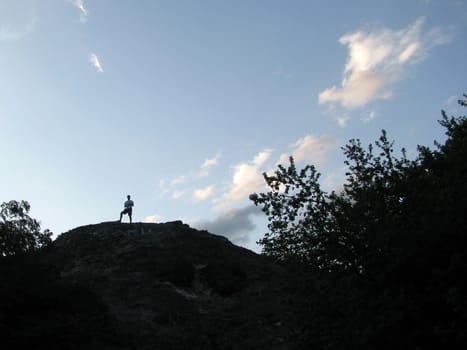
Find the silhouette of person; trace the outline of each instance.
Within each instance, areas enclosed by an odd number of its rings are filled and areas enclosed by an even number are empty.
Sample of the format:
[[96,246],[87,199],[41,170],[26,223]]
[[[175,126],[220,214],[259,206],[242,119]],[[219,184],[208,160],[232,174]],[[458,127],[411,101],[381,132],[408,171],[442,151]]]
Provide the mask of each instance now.
[[130,195],[127,195],[127,199],[124,203],[124,209],[120,214],[120,222],[122,221],[122,217],[124,214],[128,214],[130,223],[132,223],[132,207],[134,206],[134,202],[130,199]]

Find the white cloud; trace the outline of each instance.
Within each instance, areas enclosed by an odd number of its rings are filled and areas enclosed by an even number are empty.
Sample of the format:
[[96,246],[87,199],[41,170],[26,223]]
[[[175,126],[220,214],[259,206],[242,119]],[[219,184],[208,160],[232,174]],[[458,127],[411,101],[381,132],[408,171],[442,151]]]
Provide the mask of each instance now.
[[194,190],[192,198],[196,201],[202,201],[206,199],[214,193],[214,187],[212,186],[207,186],[209,187]]
[[85,23],[83,22],[87,22],[88,16],[88,12],[84,5],[84,4],[83,0],[70,0],[70,1],[74,7],[76,7],[80,12],[80,22]]
[[[292,150],[291,154],[296,162],[305,162],[320,165],[324,164],[327,159],[329,152],[333,150],[337,145],[337,139],[329,136],[324,136],[316,137],[312,135],[306,135],[305,137],[298,139],[295,143],[290,146]],[[281,164],[288,164],[289,154],[282,154],[278,162]]]
[[89,62],[94,65],[94,66],[97,70],[97,71],[101,73],[104,72],[102,66],[98,57],[95,53],[91,53],[89,58]]
[[258,167],[264,164],[269,158],[272,152],[272,150],[270,149],[265,149],[265,150],[259,153],[255,156],[253,160],[253,164],[257,167]]
[[443,33],[438,27],[422,34],[422,27],[425,19],[421,17],[412,24],[403,29],[397,30],[382,28],[372,31],[359,30],[355,32],[346,34],[338,40],[343,45],[347,45],[349,52],[343,75],[343,80],[340,87],[333,86],[322,91],[319,95],[319,103],[338,103],[346,109],[350,109],[363,106],[374,100],[381,99],[389,99],[392,95],[392,85],[402,78],[408,66],[417,63],[427,56],[429,49],[434,46],[446,43],[450,40],[449,36]]
[[220,208],[230,207],[236,201],[247,199],[250,194],[265,188],[265,182],[261,172],[260,167],[267,161],[273,150],[267,149],[256,155],[252,161],[239,164],[233,167],[234,171],[232,182],[228,191],[220,198],[214,201],[218,203]]
[[143,221],[145,223],[153,223],[160,222],[162,220],[162,216],[161,216],[157,214],[153,214],[155,215],[151,215],[144,218]]

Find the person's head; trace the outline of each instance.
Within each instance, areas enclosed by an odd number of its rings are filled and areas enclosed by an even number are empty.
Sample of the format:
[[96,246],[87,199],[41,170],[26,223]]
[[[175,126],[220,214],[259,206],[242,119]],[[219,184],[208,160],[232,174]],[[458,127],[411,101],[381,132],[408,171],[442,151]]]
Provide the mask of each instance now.
[[129,200],[130,199],[130,195],[127,195],[127,199]]

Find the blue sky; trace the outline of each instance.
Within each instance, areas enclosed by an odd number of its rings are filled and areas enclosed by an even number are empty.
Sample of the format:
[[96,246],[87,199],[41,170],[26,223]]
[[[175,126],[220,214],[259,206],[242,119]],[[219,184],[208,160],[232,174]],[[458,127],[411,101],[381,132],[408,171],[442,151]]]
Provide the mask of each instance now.
[[466,90],[467,30],[467,2],[463,0],[319,1],[277,0],[237,1],[207,0],[192,1],[44,0],[0,0],[0,202],[25,199],[31,203],[33,216],[41,220],[43,226],[58,234],[78,226],[117,219],[128,193],[135,200],[134,221],[161,222],[180,219],[194,226],[227,236],[235,243],[258,251],[255,242],[267,230],[265,218],[248,200],[248,194],[265,190],[261,172],[273,170],[292,154],[299,165],[314,163],[323,175],[323,186],[328,190],[339,188],[344,180],[343,158],[339,148],[352,138],[360,138],[365,144],[376,139],[384,128],[399,148],[406,147],[414,157],[417,144],[430,145],[445,138],[438,123],[441,108],[459,115],[456,101]]

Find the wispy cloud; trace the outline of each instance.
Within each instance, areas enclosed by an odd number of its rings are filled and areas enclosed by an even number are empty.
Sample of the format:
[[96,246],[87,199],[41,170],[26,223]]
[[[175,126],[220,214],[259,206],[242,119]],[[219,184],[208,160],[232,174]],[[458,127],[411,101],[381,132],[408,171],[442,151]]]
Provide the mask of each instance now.
[[179,199],[183,197],[187,191],[186,189],[181,189],[183,190],[174,190],[172,193],[172,198],[175,199]]
[[[170,180],[164,179],[159,181],[160,195],[162,197],[168,193],[172,193],[172,199],[181,199],[189,189],[191,186],[195,187],[197,182],[202,178],[209,175],[209,170],[213,167],[218,164],[222,155],[218,154],[211,158],[207,158],[200,166],[198,170],[194,170],[190,171],[185,174],[177,176]],[[193,194],[192,198],[197,201],[204,200],[202,191],[201,193],[199,189],[195,189],[197,190],[193,190]],[[179,188],[182,184],[185,189]]]
[[208,186],[208,187],[197,189],[193,191],[193,193],[192,198],[197,202],[205,200],[212,195],[213,195],[214,191],[214,187],[212,186]]
[[222,155],[218,154],[212,158],[209,158],[205,160],[201,166],[201,169],[199,173],[198,172],[198,177],[205,177],[209,175],[209,170],[214,166],[218,164],[221,157],[221,156]]
[[425,20],[422,16],[412,24],[400,30],[394,30],[387,28],[381,28],[374,30],[360,30],[346,34],[338,40],[343,45],[347,45],[349,52],[343,75],[343,79],[340,87],[334,86],[326,89],[319,94],[319,104],[336,103],[347,109],[351,109],[363,106],[372,101],[379,99],[389,99],[393,94],[392,87],[394,83],[401,79],[404,73],[409,66],[419,62],[427,56],[429,49],[437,45],[447,43],[451,37],[438,28],[434,28],[423,34],[422,29]]
[[74,7],[76,7],[80,12],[80,22],[84,23],[87,22],[88,18],[88,12],[84,5],[84,4],[83,0],[70,0],[70,1]]
[[91,53],[89,58],[89,62],[97,69],[97,71],[101,73],[104,72],[103,68],[98,57],[95,53]]

